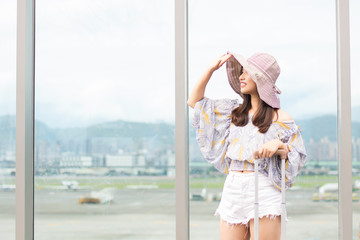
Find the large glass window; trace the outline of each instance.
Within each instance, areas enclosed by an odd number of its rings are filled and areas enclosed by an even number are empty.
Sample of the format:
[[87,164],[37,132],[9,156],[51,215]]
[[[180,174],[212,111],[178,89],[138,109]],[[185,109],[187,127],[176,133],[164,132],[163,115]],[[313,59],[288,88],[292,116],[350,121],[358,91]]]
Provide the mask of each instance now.
[[16,122],[15,118],[16,110],[16,11],[16,1],[1,1],[0,4],[0,86],[0,224],[0,239],[8,240],[15,239],[15,148],[16,132],[15,134]]
[[350,1],[350,25],[351,59],[351,114],[352,146],[352,175],[353,181],[352,185],[353,215],[353,239],[360,239],[360,203],[359,199],[360,195],[360,83],[358,80],[360,76],[360,72],[358,67],[360,63],[360,34],[356,30],[360,25],[360,18],[359,14],[360,8],[360,3],[357,1]]
[[175,239],[175,183],[174,112],[174,1],[61,1],[37,0],[36,7],[35,119],[35,239],[155,239]]
[[[336,26],[335,5],[333,1],[276,1],[258,0],[254,1],[227,1],[219,3],[218,1],[189,1],[189,92],[211,62],[216,58],[229,51],[241,54],[247,58],[257,52],[268,52],[276,58],[281,68],[281,73],[276,83],[283,93],[279,94],[282,109],[289,113],[301,129],[308,155],[307,163],[297,177],[294,186],[286,192],[286,203],[289,222],[287,224],[286,234],[288,239],[338,239],[338,212],[337,191],[334,187],[338,180],[336,121],[337,115],[336,66]],[[194,128],[190,126],[190,223],[192,239],[211,239],[219,235],[219,219],[213,216],[221,198],[225,175],[219,172],[204,160],[196,142]],[[215,71],[207,86],[205,96],[214,99],[227,98],[243,100],[231,88],[228,83],[225,64],[219,70]],[[190,108],[190,122],[194,111]]]

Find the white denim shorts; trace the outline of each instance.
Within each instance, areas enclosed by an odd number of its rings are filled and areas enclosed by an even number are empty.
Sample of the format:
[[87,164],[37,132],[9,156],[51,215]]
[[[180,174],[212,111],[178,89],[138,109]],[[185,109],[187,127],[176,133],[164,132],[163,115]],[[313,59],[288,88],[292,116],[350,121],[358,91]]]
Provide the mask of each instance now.
[[[228,225],[243,224],[248,228],[250,219],[254,218],[255,187],[255,172],[247,173],[234,172],[230,170],[226,178],[224,185],[220,203],[213,216],[219,216],[222,220],[226,221]],[[267,176],[259,172],[258,175],[258,191],[259,213],[259,219],[265,216],[273,219],[277,216],[281,215],[282,209],[281,203],[282,201],[282,197],[281,192],[277,189],[275,187]],[[285,212],[285,217],[287,223],[288,221],[286,211]]]

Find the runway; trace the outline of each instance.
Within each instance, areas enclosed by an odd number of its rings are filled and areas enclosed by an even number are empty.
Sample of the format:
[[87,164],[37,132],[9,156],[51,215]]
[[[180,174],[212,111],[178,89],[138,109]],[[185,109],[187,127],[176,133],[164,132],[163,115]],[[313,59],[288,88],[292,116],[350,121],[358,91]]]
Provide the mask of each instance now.
[[[51,190],[44,189],[35,191],[35,240],[42,240],[76,240],[124,239],[131,240],[149,239],[164,240],[175,239],[175,206],[176,198],[174,189],[119,189],[115,196],[115,201],[111,204],[78,204],[78,198],[87,194],[88,190],[75,191],[69,190]],[[338,239],[338,217],[337,202],[313,202],[311,198],[314,190],[299,189],[286,192],[288,220],[286,232],[287,239],[296,240]],[[192,240],[219,240],[219,219],[212,215],[220,202],[190,201],[190,235]],[[0,240],[15,240],[15,192],[0,192]],[[353,224],[354,240],[358,234],[360,219],[360,202],[353,202],[354,211]],[[222,190],[210,189],[209,191],[215,194]],[[192,192],[201,192],[201,189],[191,189]]]

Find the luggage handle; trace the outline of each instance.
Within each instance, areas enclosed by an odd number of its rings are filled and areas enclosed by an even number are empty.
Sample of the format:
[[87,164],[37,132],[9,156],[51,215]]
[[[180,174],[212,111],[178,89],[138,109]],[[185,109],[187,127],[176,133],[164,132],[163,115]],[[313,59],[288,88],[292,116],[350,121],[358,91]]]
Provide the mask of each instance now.
[[[283,149],[279,149],[273,154],[272,158],[278,155],[280,156],[282,162],[281,167],[281,185],[282,199],[281,228],[281,240],[285,240],[286,231],[285,218],[285,209],[286,211],[285,204],[286,204],[285,199],[285,161],[287,157],[287,152]],[[256,150],[253,155],[254,156],[255,170],[255,200],[254,204],[255,212],[254,221],[255,225],[254,232],[254,240],[258,240],[259,238],[259,218],[258,213],[259,215],[258,190],[258,168],[259,154],[258,150]]]

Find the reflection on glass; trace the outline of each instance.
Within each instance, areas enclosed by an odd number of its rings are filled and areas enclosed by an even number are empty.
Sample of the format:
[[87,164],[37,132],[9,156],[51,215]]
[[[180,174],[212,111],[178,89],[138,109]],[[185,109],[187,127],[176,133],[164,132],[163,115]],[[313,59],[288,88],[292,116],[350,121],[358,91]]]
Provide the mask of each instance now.
[[171,1],[59,1],[40,1],[36,5],[36,33],[35,160],[35,239],[150,239],[175,239],[175,171],[174,124],[174,83],[172,63],[173,8]]
[[10,240],[15,239],[15,156],[16,134],[15,130],[16,126],[16,44],[16,1],[1,1],[0,4],[0,86],[0,224],[0,240]]
[[[311,2],[297,1],[290,2],[257,0],[242,2],[232,1],[220,4],[216,1],[206,1],[207,10],[203,11],[204,1],[189,1],[189,47],[190,57],[189,90],[193,87],[213,59],[229,51],[241,54],[247,58],[257,52],[268,52],[276,58],[282,70],[276,85],[281,89],[280,102],[281,108],[291,115],[301,129],[308,155],[307,163],[296,178],[294,186],[286,192],[286,204],[289,221],[286,226],[287,239],[338,239],[338,208],[337,183],[338,179],[336,118],[336,43],[335,6],[332,1]],[[219,203],[226,175],[219,172],[203,159],[195,138],[195,129],[190,126],[190,231],[191,239],[211,239],[219,237],[219,218],[213,215]],[[239,95],[235,94],[228,83],[225,67],[225,64],[213,74],[206,88],[205,96],[215,99],[228,98],[242,100]],[[195,110],[189,108],[190,122]]]
[[360,195],[360,97],[360,88],[359,81],[360,73],[358,67],[360,60],[360,35],[356,30],[360,25],[360,17],[358,13],[360,9],[360,3],[357,1],[350,1],[350,29],[351,63],[350,67],[351,71],[351,118],[352,142],[352,177],[353,181],[352,185],[353,217],[353,239],[360,239],[360,203],[359,199]]

